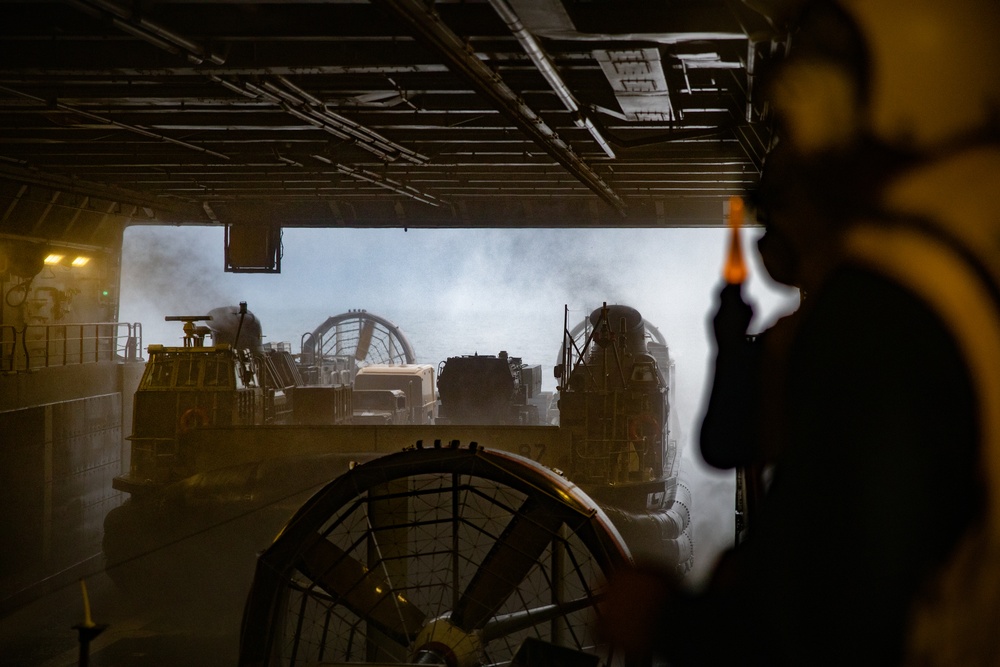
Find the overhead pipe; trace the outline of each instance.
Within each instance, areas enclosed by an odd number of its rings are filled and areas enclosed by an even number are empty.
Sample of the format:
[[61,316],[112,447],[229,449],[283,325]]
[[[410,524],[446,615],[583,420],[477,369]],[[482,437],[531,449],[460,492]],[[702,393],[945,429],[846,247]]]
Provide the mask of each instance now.
[[356,179],[363,180],[397,193],[436,207],[444,203],[431,195],[419,191],[412,187],[363,169],[358,169],[338,163],[334,165],[337,170]]
[[[148,43],[169,53],[180,56],[185,56],[188,60],[194,64],[200,64],[201,61],[184,52],[182,49],[147,32],[121,19],[114,17],[110,17],[111,24],[122,31]],[[101,16],[96,11],[96,15]]]
[[53,106],[57,109],[77,114],[87,118],[101,123],[110,125],[139,134],[146,137],[155,139],[208,154],[229,161],[230,157],[203,147],[166,136],[149,130],[141,126],[125,124],[99,115],[58,102],[53,104],[46,100],[31,94],[15,90],[1,85],[0,90],[40,103],[46,106]]
[[304,113],[317,119],[325,125],[331,125],[357,142],[362,147],[389,161],[393,161],[401,157],[415,164],[423,164],[428,158],[397,144],[362,125],[327,109],[319,100],[279,75],[276,79],[285,89],[271,81],[265,81],[262,86],[272,93],[281,97],[291,104],[295,105]]
[[283,76],[277,75],[275,79],[286,88],[302,98],[302,105],[307,107],[309,111],[324,120],[355,136],[360,141],[370,143],[385,152],[387,159],[395,159],[394,153],[415,164],[421,164],[427,162],[429,158],[395,143],[370,129],[337,113],[330,110],[325,103],[293,83]]
[[438,206],[445,202],[412,187],[385,177],[380,176],[367,170],[353,168],[333,161],[319,154],[313,154],[312,157],[335,168],[339,172],[357,179],[370,183],[429,205]]
[[281,103],[281,107],[285,112],[318,128],[328,132],[341,139],[346,140],[352,139],[349,135],[327,125],[318,119],[311,116],[285,103]]
[[275,158],[281,162],[288,165],[298,167],[304,167],[304,165],[297,161],[290,158],[287,158],[281,155],[276,148],[273,151]]
[[253,100],[263,97],[267,100],[275,104],[281,104],[281,100],[261,89],[256,87],[249,83],[245,83],[246,88],[241,87],[214,74],[207,77],[211,80],[221,85],[231,91]]
[[325,106],[321,100],[292,82],[282,75],[275,75],[275,79],[289,90],[300,96],[307,103],[314,106],[321,107]]
[[329,109],[325,103],[293,83],[283,76],[277,74],[276,79],[289,90],[302,97],[311,112],[353,134],[357,133],[359,139],[379,147],[389,153],[395,152],[405,159],[415,164],[421,164],[427,162],[429,158],[396,143],[384,137],[370,129]]
[[626,212],[625,204],[606,182],[583,160],[529,107],[499,77],[469,51],[462,39],[447,27],[435,12],[419,0],[372,0],[407,25],[444,59],[449,68],[466,78],[472,86],[488,98],[526,134],[567,170],[623,216]]
[[70,0],[71,4],[91,14],[103,12],[112,15],[112,23],[121,29],[160,48],[176,54],[180,48],[193,64],[200,64],[207,60],[217,65],[225,64],[225,58],[215,54],[200,45],[157,24],[144,18],[137,17],[132,10],[107,0]]
[[[227,88],[253,99],[262,98],[278,106],[288,114],[346,141],[357,141],[353,137],[326,123],[312,115],[298,109],[300,102],[287,94],[278,95],[248,82],[244,82],[245,90],[234,84],[217,77],[213,76],[213,80],[217,80]],[[380,151],[372,150],[369,146],[361,144],[379,157],[384,157]]]
[[[255,85],[249,82],[243,82],[243,88],[216,75],[209,75],[210,79],[219,83],[228,89],[251,99],[257,99],[262,98],[282,108],[285,112],[318,128],[326,131],[343,140],[353,140],[350,135],[326,123],[322,119],[299,110],[296,106],[303,106],[302,100],[266,81],[264,85],[267,89]],[[378,151],[371,151],[382,157]]]
[[568,111],[574,115],[574,123],[579,127],[587,130],[609,158],[615,159],[616,155],[613,150],[590,119],[583,114],[574,96],[562,79],[548,55],[542,48],[534,37],[524,26],[515,12],[505,0],[489,0],[494,9],[505,22],[512,33]]
[[241,86],[226,80],[216,75],[209,75],[210,79],[222,85],[228,89],[251,99],[262,98],[282,108],[285,112],[318,128],[326,131],[341,139],[354,142],[360,147],[387,161],[393,161],[401,157],[415,164],[422,164],[428,161],[428,157],[406,148],[353,121],[331,111],[318,99],[281,76],[263,82],[260,86],[244,81]]
[[[281,103],[282,108],[288,113],[317,126],[345,140],[351,141],[362,148],[389,162],[395,161],[401,152],[402,147],[397,146],[373,133],[369,134],[360,126],[347,122],[339,122],[299,101],[291,97],[288,103]],[[273,84],[266,81],[265,85],[269,90],[273,90]],[[412,162],[421,163],[412,158]],[[295,107],[289,106],[294,103]]]
[[[266,80],[263,85],[271,94],[267,94],[260,88],[246,82],[247,88],[275,103],[280,104],[280,98],[293,105],[305,108],[308,115],[317,116],[323,127],[340,138],[355,140],[359,145],[385,160],[392,161],[401,157],[415,164],[426,163],[429,158],[397,144],[373,131],[331,111],[316,97],[279,75],[275,79],[281,86]],[[210,52],[196,43],[144,18],[138,18],[128,9],[107,0],[69,0],[72,4],[92,15],[104,12],[111,15],[112,23],[121,29],[160,48],[172,53],[186,56],[197,65],[207,60],[217,65],[224,65],[225,59]],[[237,87],[214,75],[209,75],[210,79],[242,94]],[[281,104],[286,111],[291,111],[287,105]]]

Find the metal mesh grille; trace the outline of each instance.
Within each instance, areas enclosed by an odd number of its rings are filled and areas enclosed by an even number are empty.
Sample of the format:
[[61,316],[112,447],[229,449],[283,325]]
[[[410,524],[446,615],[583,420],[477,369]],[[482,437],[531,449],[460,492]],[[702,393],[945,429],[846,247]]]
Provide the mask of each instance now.
[[[536,622],[511,623],[519,612],[539,610],[559,602],[589,598],[591,604],[603,585],[603,574],[586,545],[559,522],[545,521],[549,534],[539,539],[545,547],[513,545],[517,555],[489,555],[530,501],[524,493],[495,482],[471,476],[442,473],[399,479],[372,489],[339,510],[320,531],[323,540],[337,547],[334,552],[318,548],[329,556],[320,567],[307,555],[302,559],[311,564],[296,571],[284,605],[283,633],[277,639],[278,664],[299,665],[322,661],[335,662],[408,661],[409,644],[428,623],[437,618],[450,619],[464,598],[477,594],[492,600],[464,600],[465,605],[480,603],[497,610],[473,630],[485,640],[478,651],[481,664],[508,664],[525,638],[530,636],[580,650],[595,651],[593,606]],[[499,576],[495,586],[477,586],[474,578],[485,564]],[[364,586],[378,591],[376,608],[366,610],[358,600]],[[512,561],[532,561],[526,573]],[[347,576],[348,572],[367,572],[366,576]],[[605,665],[615,662],[605,655]]]

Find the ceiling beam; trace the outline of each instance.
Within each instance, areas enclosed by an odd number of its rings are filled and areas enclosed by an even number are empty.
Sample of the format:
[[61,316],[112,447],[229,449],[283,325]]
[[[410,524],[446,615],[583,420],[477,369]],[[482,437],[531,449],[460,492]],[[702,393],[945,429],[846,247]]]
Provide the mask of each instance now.
[[180,200],[152,196],[123,188],[42,172],[28,168],[0,164],[0,177],[19,183],[37,185],[59,191],[104,199],[114,202],[178,214],[186,214],[197,211],[196,207]]
[[625,204],[606,182],[584,161],[496,74],[470,52],[461,38],[448,27],[433,10],[418,0],[375,0],[374,4],[382,7],[409,27],[416,35],[441,56],[449,68],[466,78],[470,84],[490,100],[522,130],[572,174],[622,215],[626,214]]
[[47,105],[55,109],[79,115],[93,121],[128,131],[146,137],[173,144],[229,161],[228,156],[188,142],[183,141],[154,132],[142,127],[129,125],[58,102],[49,103],[45,100],[34,95],[12,89],[5,86],[0,86],[0,91],[34,101],[42,105]]

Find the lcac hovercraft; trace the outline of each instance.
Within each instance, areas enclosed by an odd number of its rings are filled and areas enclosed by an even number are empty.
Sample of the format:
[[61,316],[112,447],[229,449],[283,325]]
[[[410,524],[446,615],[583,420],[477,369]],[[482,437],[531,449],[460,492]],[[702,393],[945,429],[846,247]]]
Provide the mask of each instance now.
[[[133,427],[129,473],[113,479],[114,488],[136,495],[155,491],[200,471],[191,453],[180,444],[183,436],[194,429],[219,426],[283,424],[291,417],[288,390],[302,383],[295,363],[287,349],[262,345],[261,324],[242,302],[239,307],[219,307],[204,315],[167,316],[165,320],[183,322],[183,346],[150,345],[148,361],[134,398]],[[349,400],[345,405],[345,418],[349,416]],[[212,344],[206,345],[205,340],[211,334]]]
[[573,332],[566,330],[559,371],[561,424],[553,430],[572,441],[564,470],[547,467],[530,458],[459,440],[418,441],[415,446],[356,466],[324,487],[299,509],[259,558],[243,618],[239,665],[246,667],[304,664],[433,664],[461,667],[492,665],[630,665],[595,633],[595,622],[608,578],[614,570],[639,558],[673,566],[681,574],[691,566],[687,488],[679,481],[676,446],[668,437],[667,380],[656,359],[669,363],[662,339],[650,341],[637,310],[605,305]]

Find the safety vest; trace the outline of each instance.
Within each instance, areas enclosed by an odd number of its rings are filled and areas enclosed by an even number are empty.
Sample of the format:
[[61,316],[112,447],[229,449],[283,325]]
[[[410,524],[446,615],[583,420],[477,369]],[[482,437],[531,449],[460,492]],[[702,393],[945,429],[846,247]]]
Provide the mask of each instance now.
[[981,467],[987,490],[986,521],[968,534],[913,610],[907,667],[1000,666],[1000,147],[971,150],[905,174],[885,190],[884,205],[898,223],[861,223],[849,231],[844,240],[845,257],[889,277],[922,298],[941,317],[964,356],[975,391],[979,421]]

